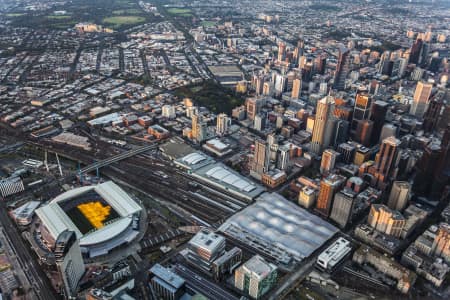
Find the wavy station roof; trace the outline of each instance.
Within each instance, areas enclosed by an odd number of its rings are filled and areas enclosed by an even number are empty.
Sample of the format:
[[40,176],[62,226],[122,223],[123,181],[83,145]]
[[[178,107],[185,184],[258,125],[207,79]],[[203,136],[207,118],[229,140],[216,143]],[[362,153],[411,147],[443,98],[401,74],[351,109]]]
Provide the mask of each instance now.
[[257,199],[256,203],[250,206],[231,217],[219,228],[219,230],[271,256],[282,263],[289,264],[292,258],[299,261],[310,255],[336,233],[338,229],[316,216],[288,201],[277,193],[264,193]]

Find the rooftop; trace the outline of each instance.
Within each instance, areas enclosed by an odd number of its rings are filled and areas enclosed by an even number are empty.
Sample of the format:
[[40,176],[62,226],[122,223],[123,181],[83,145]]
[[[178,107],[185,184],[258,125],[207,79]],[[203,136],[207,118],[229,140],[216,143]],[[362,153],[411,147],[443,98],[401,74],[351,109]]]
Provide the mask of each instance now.
[[310,255],[337,232],[338,229],[314,215],[290,202],[280,195],[275,193],[265,193],[258,197],[256,202],[229,218],[218,230],[222,232],[246,243],[265,252],[280,261],[289,260],[287,257],[293,257],[297,260],[301,260]]
[[222,244],[225,242],[225,238],[222,236],[212,231],[207,229],[204,229],[200,231],[189,241],[189,244],[193,245],[193,246],[205,249],[211,250],[211,251],[217,248]]
[[261,279],[263,279],[269,275],[271,273],[277,269],[278,268],[274,265],[265,261],[261,256],[257,255],[253,256],[253,257],[243,264],[243,269],[251,273],[255,276]]
[[150,270],[151,273],[160,278],[173,287],[177,289],[181,287],[184,284],[185,280],[170,270],[164,267],[159,264],[155,264]]

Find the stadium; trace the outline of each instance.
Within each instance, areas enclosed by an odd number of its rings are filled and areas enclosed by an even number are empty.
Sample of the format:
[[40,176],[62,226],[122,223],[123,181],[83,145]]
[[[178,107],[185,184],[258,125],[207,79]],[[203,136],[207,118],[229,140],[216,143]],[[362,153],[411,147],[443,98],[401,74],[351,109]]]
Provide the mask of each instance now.
[[46,205],[36,210],[39,220],[35,227],[35,241],[41,249],[51,253],[54,249],[59,236],[66,231],[74,231],[79,241],[84,258],[93,258],[107,254],[116,248],[131,243],[139,234],[139,226],[142,210],[141,206],[116,184],[110,181],[101,184],[76,188],[59,195]]

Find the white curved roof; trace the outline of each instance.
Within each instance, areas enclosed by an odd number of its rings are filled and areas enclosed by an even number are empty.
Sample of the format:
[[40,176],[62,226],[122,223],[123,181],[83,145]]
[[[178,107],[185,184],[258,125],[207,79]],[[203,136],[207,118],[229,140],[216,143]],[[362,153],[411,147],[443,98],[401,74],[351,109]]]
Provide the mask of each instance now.
[[191,153],[183,157],[181,160],[189,165],[194,165],[207,159],[207,157],[197,152],[193,152],[195,153]]
[[274,193],[264,193],[256,202],[228,219],[219,229],[221,231],[241,239],[248,237],[264,240],[269,245],[274,245],[282,249],[286,252],[300,259],[307,257],[335,234],[339,230],[330,224],[300,207],[288,201],[278,194]]
[[104,183],[96,185],[81,187],[70,190],[54,198],[49,204],[56,203],[70,199],[81,195],[85,193],[90,191],[94,191],[104,199],[120,216],[125,217],[140,211],[141,207],[124,191],[112,181],[109,181]]
[[116,236],[121,234],[123,232],[128,229],[132,221],[132,217],[127,217],[119,220],[110,224],[85,236],[80,239],[80,246],[89,246],[106,242],[106,241],[110,240]]
[[241,191],[250,192],[256,188],[256,187],[252,182],[248,181],[219,165],[219,166],[214,167],[207,171],[206,175],[215,179],[218,181],[228,184]]
[[[100,243],[105,240],[110,239],[119,234],[130,225],[132,215],[138,212],[142,209],[129,195],[113,182],[110,181],[97,185],[76,188],[60,195],[55,198],[48,204],[36,210],[37,215],[52,236],[56,240],[59,235],[66,230],[74,231],[80,240],[80,244]],[[108,224],[100,229],[83,235],[58,203],[64,201],[69,201],[90,191],[94,191],[116,211],[122,219],[112,223]]]

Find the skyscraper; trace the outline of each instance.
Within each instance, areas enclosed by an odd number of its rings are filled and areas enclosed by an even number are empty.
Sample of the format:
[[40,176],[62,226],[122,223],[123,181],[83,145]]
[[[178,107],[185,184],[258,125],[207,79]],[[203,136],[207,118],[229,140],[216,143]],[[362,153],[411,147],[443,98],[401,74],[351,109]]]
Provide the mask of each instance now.
[[262,75],[254,75],[253,79],[253,83],[257,97],[258,96],[263,94],[264,80],[264,76]]
[[254,120],[255,116],[260,112],[262,105],[262,100],[258,98],[248,98],[246,101],[247,116],[249,120]]
[[271,287],[276,283],[277,277],[277,267],[274,265],[265,261],[261,256],[255,255],[249,260],[241,266],[235,271],[235,287],[240,290],[247,294],[254,299],[258,299],[270,290]]
[[370,120],[360,120],[362,121],[358,121],[358,125],[354,137],[355,140],[365,146],[370,146],[370,139],[372,134],[374,122]]
[[417,39],[413,44],[411,48],[410,53],[409,62],[415,64],[419,64],[420,59],[422,51],[423,43],[422,39]]
[[217,120],[216,129],[217,134],[222,135],[226,134],[231,123],[231,119],[227,116],[227,114],[222,113],[217,116]]
[[358,92],[356,96],[353,114],[353,118],[351,126],[351,131],[353,135],[354,136],[355,136],[359,122],[365,120],[369,120],[372,104],[372,97],[367,94],[368,93],[362,92]]
[[442,112],[444,107],[444,102],[443,104],[442,98],[434,97],[429,103],[428,107],[424,115],[423,128],[425,131],[430,133],[434,131],[439,121]]
[[345,81],[350,70],[350,52],[347,48],[343,47],[342,46],[339,50],[339,56],[334,81],[334,89],[339,90],[344,90],[345,86]]
[[340,153],[337,152],[331,149],[327,149],[323,152],[322,156],[320,170],[321,173],[327,173],[334,169],[336,161]]
[[433,85],[429,83],[419,82],[418,81],[415,91],[412,105],[410,111],[411,114],[419,118],[422,118],[426,110],[428,103],[432,90]]
[[384,183],[386,183],[389,178],[395,176],[395,170],[397,166],[398,162],[398,148],[401,142],[393,136],[383,139],[379,152],[377,153],[374,165],[369,168],[369,172],[374,176],[375,181],[373,184],[377,183],[379,187],[384,187]]
[[278,169],[282,170],[286,170],[289,166],[290,156],[290,147],[287,145],[282,145],[282,146],[278,148],[277,155],[276,164]]
[[391,235],[395,237],[400,237],[402,230],[405,226],[406,222],[405,218],[396,210],[392,210],[388,207],[384,205],[380,204],[372,204],[368,218],[368,224],[376,230],[386,234]]
[[333,204],[334,196],[339,190],[345,182],[345,177],[336,174],[332,174],[321,181],[320,189],[317,201],[316,207],[316,211],[320,214],[325,217],[329,216]]
[[351,219],[353,213],[353,209],[354,203],[357,193],[348,188],[344,188],[343,190],[339,192],[335,195],[334,200],[333,206],[330,217],[333,220],[342,228],[345,228],[348,223]]
[[203,115],[199,114],[197,114],[192,116],[192,136],[197,142],[201,142],[207,138],[207,132],[206,124],[203,120]]
[[426,146],[421,157],[417,163],[417,172],[414,181],[413,187],[413,191],[417,194],[421,196],[429,196],[433,185],[433,180],[435,173],[438,168],[439,159],[442,151],[440,145],[432,142]]
[[371,109],[370,120],[373,121],[373,125],[371,137],[370,142],[371,145],[374,145],[378,143],[380,138],[381,133],[385,120],[388,108],[388,103],[380,100],[376,100],[373,104]]
[[403,181],[394,181],[389,197],[388,202],[388,207],[394,210],[402,211],[407,205],[409,200],[410,196],[411,185],[407,182]]
[[78,289],[79,283],[85,271],[85,267],[77,237],[75,232],[66,230],[59,235],[55,244],[55,248],[54,253],[56,261],[56,265],[63,281],[65,294],[68,299],[76,296]]
[[269,147],[267,146],[265,141],[261,140],[256,140],[255,143],[255,147],[251,170],[252,172],[252,176],[258,178],[268,170],[270,159]]
[[279,42],[278,45],[278,60],[279,62],[284,61],[284,60],[286,56],[286,44],[283,42]]
[[318,155],[322,153],[323,149],[329,146],[331,142],[331,139],[334,128],[335,119],[334,114],[334,110],[335,102],[333,96],[326,96],[317,103],[316,113],[315,118],[314,125],[312,133],[311,150],[314,153]]
[[295,80],[294,78],[293,84],[291,98],[294,99],[299,99],[301,94],[302,84],[302,82],[300,78],[296,78]]
[[441,223],[438,230],[437,234],[433,242],[432,247],[432,251],[434,255],[444,258],[447,262],[450,262],[450,225],[446,223]]

